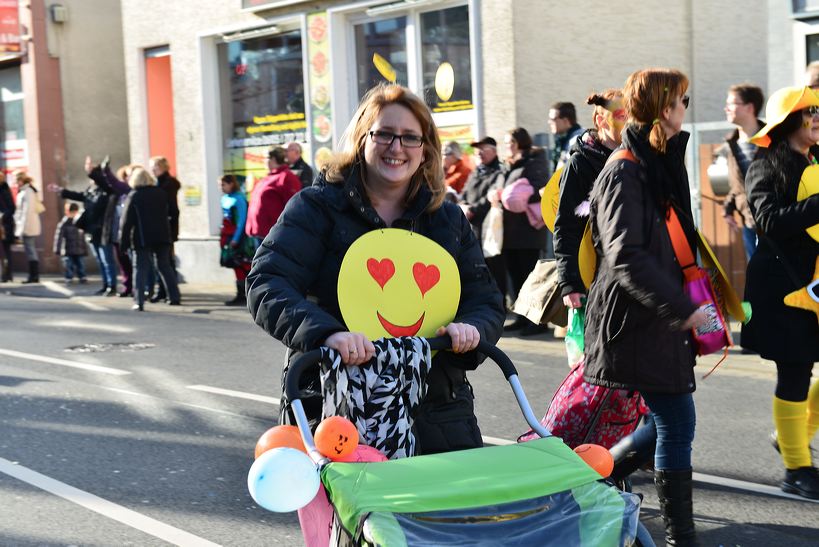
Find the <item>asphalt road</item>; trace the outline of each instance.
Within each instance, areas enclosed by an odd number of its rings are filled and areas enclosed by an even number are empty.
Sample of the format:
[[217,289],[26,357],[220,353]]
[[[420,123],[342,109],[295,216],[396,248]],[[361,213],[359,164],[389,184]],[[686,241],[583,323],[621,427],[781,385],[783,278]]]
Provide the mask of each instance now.
[[[227,287],[183,286],[184,306],[147,305],[147,313],[132,312],[126,299],[86,296],[94,287],[67,290],[55,282],[39,286],[0,285],[0,500],[0,545],[275,545],[300,545],[302,539],[295,514],[274,514],[256,506],[246,490],[246,476],[257,437],[275,423],[283,346],[256,327],[245,311],[220,305],[229,296]],[[695,512],[701,545],[819,545],[819,505],[779,494],[782,466],[767,437],[771,429],[772,368],[757,358],[732,352],[726,365],[699,386],[695,398],[699,417],[695,445]],[[568,370],[561,341],[544,336],[531,339],[504,337],[499,346],[512,356],[536,413],[541,413]],[[470,376],[477,396],[477,415],[488,442],[511,441],[526,428],[513,397],[499,371],[487,363]],[[649,474],[636,474],[634,490],[645,495],[642,518],[658,541],[661,537],[656,498]]]

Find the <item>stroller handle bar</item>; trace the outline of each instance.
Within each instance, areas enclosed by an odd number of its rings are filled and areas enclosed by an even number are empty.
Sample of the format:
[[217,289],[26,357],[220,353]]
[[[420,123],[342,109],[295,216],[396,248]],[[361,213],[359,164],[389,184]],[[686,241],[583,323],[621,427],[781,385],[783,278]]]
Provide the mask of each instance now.
[[[320,454],[316,449],[306,416],[303,409],[299,384],[300,377],[304,371],[318,363],[321,358],[321,349],[316,349],[303,354],[294,361],[288,369],[285,379],[285,395],[291,405],[306,448],[311,457],[317,464],[323,465],[330,461]],[[498,347],[481,340],[475,350],[484,354],[497,364],[510,384],[522,413],[528,425],[541,437],[551,436],[550,432],[537,419],[526,397],[520,382],[516,368],[509,357]],[[426,339],[432,351],[445,350],[451,348],[451,338],[447,335]]]
[[[300,398],[299,380],[303,371],[319,362],[321,356],[321,348],[303,354],[294,361],[289,368],[285,382],[285,392],[288,400],[293,401]],[[493,345],[481,340],[475,350],[482,353],[491,359],[499,366],[508,381],[512,376],[517,376],[517,370],[508,356],[501,350]],[[427,339],[431,351],[445,350],[451,348],[451,340],[448,334]]]

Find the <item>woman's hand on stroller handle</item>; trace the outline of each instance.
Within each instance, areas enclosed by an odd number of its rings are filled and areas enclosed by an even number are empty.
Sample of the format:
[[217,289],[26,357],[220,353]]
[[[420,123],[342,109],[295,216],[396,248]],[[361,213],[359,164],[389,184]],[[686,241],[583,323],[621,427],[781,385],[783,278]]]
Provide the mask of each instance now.
[[343,364],[350,366],[360,365],[366,363],[375,356],[375,348],[371,341],[362,333],[356,333],[343,331],[334,333],[326,339],[323,345],[339,352]]
[[450,349],[455,353],[464,353],[472,350],[476,348],[480,342],[480,334],[476,327],[472,325],[464,323],[456,323],[452,322],[445,327],[440,327],[436,332],[436,336],[448,335],[451,340],[451,345]]

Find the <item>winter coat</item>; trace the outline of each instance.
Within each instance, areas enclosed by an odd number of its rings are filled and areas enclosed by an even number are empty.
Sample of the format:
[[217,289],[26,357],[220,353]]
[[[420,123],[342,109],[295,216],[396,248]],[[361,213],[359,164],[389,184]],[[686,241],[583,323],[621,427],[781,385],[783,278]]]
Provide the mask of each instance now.
[[[366,197],[358,172],[353,170],[343,183],[327,183],[321,174],[313,186],[302,191],[289,201],[280,220],[272,229],[257,252],[247,283],[248,306],[257,324],[274,337],[296,351],[302,352],[317,348],[333,333],[347,330],[339,308],[337,286],[342,260],[349,247],[362,235],[386,226]],[[500,338],[505,315],[501,296],[484,262],[482,250],[467,221],[457,205],[447,202],[434,212],[424,211],[431,198],[431,192],[423,186],[402,217],[395,221],[391,227],[410,230],[432,239],[453,256],[460,272],[461,298],[454,321],[471,324],[478,329],[481,339],[493,344]],[[482,445],[473,409],[471,389],[466,381],[465,370],[475,369],[484,357],[473,351],[462,354],[438,352],[429,379],[429,391],[416,417],[415,426],[419,433],[420,451],[428,453]],[[320,413],[320,399],[313,412]]]
[[554,144],[551,150],[552,173],[565,164],[568,160],[570,152],[576,141],[585,131],[579,124],[575,123],[564,133],[554,136]]
[[472,170],[466,162],[464,158],[460,158],[446,170],[445,177],[445,184],[455,192],[459,194],[461,193],[468,178]]
[[102,245],[107,245],[111,243],[119,243],[119,230],[121,215],[121,211],[125,198],[132,188],[125,182],[118,180],[108,167],[104,168],[96,167],[89,173],[89,177],[94,180],[98,187],[102,188],[109,196],[103,216],[102,228],[100,241]]
[[590,204],[593,240],[598,262],[596,275],[588,293],[585,328],[585,381],[596,385],[660,393],[687,393],[695,390],[695,353],[689,330],[681,330],[681,325],[697,308],[683,291],[683,274],[676,258],[665,222],[666,211],[661,209],[653,193],[660,185],[668,188],[693,252],[696,236],[691,219],[690,196],[684,157],[688,134],[682,133],[669,140],[666,154],[660,156],[651,149],[647,140],[648,127],[627,126],[622,145],[634,154],[638,162],[623,159],[607,163],[594,184]]
[[601,171],[612,151],[599,142],[595,130],[589,130],[577,139],[571,150],[571,155],[560,177],[560,200],[555,222],[554,239],[554,249],[558,274],[558,282],[563,296],[573,293],[586,293],[586,288],[580,275],[578,257],[580,245],[588,220],[588,212],[578,211],[578,207],[589,199],[589,195],[595,180]]
[[15,234],[15,215],[16,207],[15,202],[12,196],[10,188],[7,182],[2,182],[0,185],[0,213],[2,216],[2,223],[5,234],[5,241],[10,243],[14,240]]
[[504,179],[502,165],[496,157],[491,163],[485,165],[480,163],[471,173],[463,189],[462,200],[472,215],[469,221],[477,238],[481,240],[481,231],[483,222],[491,206],[487,196],[490,188],[502,186]]
[[[752,229],[756,226],[749,206],[746,192],[745,175],[737,158],[741,153],[738,143],[739,137],[739,130],[735,130],[726,137],[726,142],[717,152],[727,154],[728,165],[729,193],[725,196],[723,204],[724,215],[732,216],[734,212],[738,212],[742,218],[744,226]],[[754,154],[753,161],[765,156],[768,148],[757,147]],[[764,123],[757,119],[758,127],[762,127]]]
[[299,179],[303,188],[311,186],[314,180],[314,172],[311,166],[305,162],[303,158],[300,157],[295,163],[289,166],[289,168]]
[[110,188],[105,187],[94,184],[90,184],[85,191],[79,192],[66,189],[61,189],[61,198],[83,202],[84,211],[76,221],[77,226],[90,236],[92,244],[96,246],[103,245],[102,238],[103,228],[110,195]]
[[39,199],[37,192],[30,184],[26,184],[18,190],[16,201],[16,210],[14,214],[15,228],[15,237],[32,237],[40,235],[42,229],[41,224],[40,215],[37,211],[37,203]]
[[[547,229],[543,227],[536,229],[532,227],[525,212],[516,213],[503,209],[503,249],[545,249],[547,238]],[[503,183],[503,187],[512,186],[518,179],[526,178],[535,190],[529,199],[529,203],[540,203],[540,197],[539,190],[545,186],[548,181],[548,169],[545,150],[535,147],[523,152],[522,158],[510,166]]]
[[58,224],[55,230],[53,248],[53,252],[59,256],[87,256],[87,245],[82,231],[76,225],[76,218],[64,216]]
[[179,228],[179,220],[180,212],[178,204],[178,193],[181,188],[180,182],[167,171],[157,177],[157,186],[165,192],[167,203],[168,218],[170,227],[171,241],[174,242],[178,240]]
[[122,215],[120,235],[120,241],[121,249],[126,250],[132,248],[136,250],[147,249],[153,249],[160,246],[168,245],[172,243],[168,211],[168,200],[166,192],[157,186],[136,187],[128,196]]
[[[798,186],[802,173],[810,164],[807,158],[784,144],[770,149],[766,157],[754,162],[749,169],[745,179],[749,204],[760,234],[758,246],[748,265],[744,298],[751,303],[753,313],[749,322],[742,327],[742,346],[758,352],[763,358],[775,361],[808,363],[819,361],[819,322],[816,314],[807,310],[786,306],[783,301],[786,295],[806,286],[815,276],[816,259],[819,254],[819,243],[810,237],[805,229],[819,223],[819,194],[796,202]],[[784,176],[784,181],[776,183],[780,176]],[[788,274],[787,264],[793,274]]]
[[289,169],[286,165],[282,165],[270,172],[267,177],[257,182],[253,187],[245,230],[247,235],[259,238],[264,238],[281,215],[286,203],[298,192],[302,189],[301,182]]

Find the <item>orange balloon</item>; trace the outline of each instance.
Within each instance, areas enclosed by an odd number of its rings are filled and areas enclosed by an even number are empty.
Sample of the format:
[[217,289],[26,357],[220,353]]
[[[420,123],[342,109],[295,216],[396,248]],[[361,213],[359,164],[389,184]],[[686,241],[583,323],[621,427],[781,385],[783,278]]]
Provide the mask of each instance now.
[[262,454],[270,449],[282,447],[287,447],[296,449],[306,453],[306,451],[298,427],[293,425],[279,425],[271,428],[261,435],[255,447],[255,458],[257,458]]
[[331,416],[324,419],[317,428],[315,434],[315,445],[319,452],[334,461],[350,454],[357,448],[359,440],[358,432],[354,424],[346,418],[339,416]]
[[575,448],[574,452],[578,454],[584,462],[597,472],[604,478],[610,476],[614,466],[614,460],[609,450],[602,446],[594,444],[584,444]]

